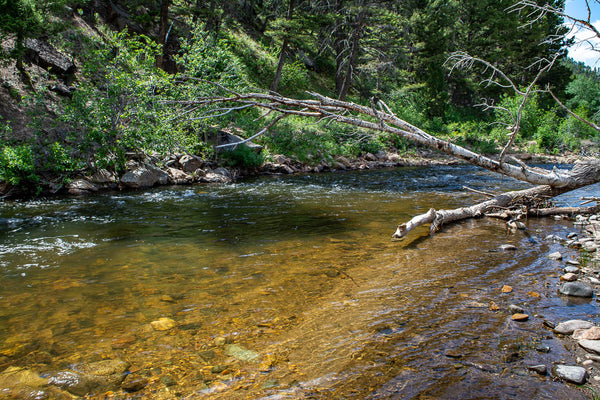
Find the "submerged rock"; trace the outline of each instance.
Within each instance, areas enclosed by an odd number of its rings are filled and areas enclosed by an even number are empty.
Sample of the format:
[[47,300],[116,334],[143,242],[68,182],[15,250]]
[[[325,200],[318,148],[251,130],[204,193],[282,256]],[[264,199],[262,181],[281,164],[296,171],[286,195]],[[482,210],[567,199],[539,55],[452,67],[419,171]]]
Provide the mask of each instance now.
[[593,289],[587,285],[581,282],[566,282],[560,287],[559,292],[562,294],[570,296],[592,298],[594,293]]
[[230,344],[225,346],[225,353],[229,356],[233,357],[241,361],[257,362],[259,358],[259,354],[251,350],[245,348],[236,344]]
[[11,388],[19,386],[26,386],[32,388],[42,387],[48,383],[48,379],[40,377],[36,372],[23,368],[11,366],[9,367],[0,374],[0,388]]
[[587,372],[585,368],[577,366],[557,365],[553,367],[552,371],[554,375],[569,382],[571,382],[580,385],[586,382],[587,378]]
[[132,393],[132,392],[136,392],[144,388],[148,383],[148,379],[139,376],[135,374],[129,374],[124,380],[121,385],[121,387],[124,391]]
[[84,396],[88,394],[102,392],[110,390],[116,390],[125,378],[125,373],[129,367],[129,364],[120,360],[104,360],[87,364],[82,364],[75,367],[73,371],[61,371],[50,376],[49,380],[49,384],[56,386],[69,392],[77,396]]
[[547,369],[546,365],[542,364],[538,365],[535,365],[527,366],[527,369],[531,371],[533,371],[543,376],[547,375]]
[[177,326],[177,322],[172,319],[164,317],[158,320],[154,321],[151,322],[151,325],[154,330],[160,331],[164,331],[169,330]]

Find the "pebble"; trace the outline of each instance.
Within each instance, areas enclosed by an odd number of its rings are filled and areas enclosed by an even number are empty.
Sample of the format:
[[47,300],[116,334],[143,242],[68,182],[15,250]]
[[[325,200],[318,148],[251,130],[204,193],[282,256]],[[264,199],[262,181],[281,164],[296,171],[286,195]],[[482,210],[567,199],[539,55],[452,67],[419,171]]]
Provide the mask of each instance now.
[[172,296],[168,295],[163,295],[160,297],[160,301],[172,303],[175,302],[175,301]]
[[504,293],[508,293],[512,292],[513,288],[511,286],[507,285],[503,285],[502,289],[501,287],[501,292]]
[[566,260],[566,264],[574,266],[579,266],[580,264],[579,262],[575,260],[569,259],[570,260]]
[[526,321],[529,319],[529,315],[528,314],[516,313],[518,314],[513,314],[511,317],[512,320],[520,322]]
[[591,283],[596,285],[600,285],[600,280],[594,277],[590,277],[588,278],[590,282]]
[[214,340],[214,344],[217,346],[224,346],[226,343],[226,338],[222,337],[216,337]]
[[556,252],[549,254],[547,257],[552,260],[561,260],[562,258],[562,254],[559,252]]
[[569,320],[558,324],[554,329],[555,332],[561,334],[566,335],[570,335],[577,329],[587,329],[591,328],[595,325],[589,321],[579,320]]
[[512,304],[510,305],[509,306],[509,311],[514,314],[524,313],[524,309],[522,307]]
[[578,267],[572,266],[568,266],[563,269],[565,273],[572,273],[576,274],[580,272],[580,269]]
[[177,322],[172,319],[164,317],[158,320],[154,321],[151,322],[151,325],[154,330],[160,331],[164,331],[169,330],[177,326]]
[[594,293],[593,289],[589,286],[581,282],[566,282],[560,287],[559,292],[565,295],[578,297],[582,297],[589,298],[593,297]]
[[589,366],[593,365],[594,361],[593,361],[589,359],[584,361],[581,364],[586,367]]
[[561,276],[560,279],[561,281],[572,282],[576,281],[578,278],[578,276],[574,273],[570,273],[570,272]]
[[513,245],[509,244],[502,244],[504,245],[500,245],[499,248],[502,251],[513,251],[517,250],[517,247]]
[[535,365],[527,366],[527,369],[531,371],[533,371],[541,375],[545,376],[547,373],[547,369],[546,365],[541,364],[539,365]]
[[569,382],[571,382],[580,385],[586,382],[587,378],[587,373],[586,369],[578,366],[557,365],[553,367],[552,371],[554,375]]

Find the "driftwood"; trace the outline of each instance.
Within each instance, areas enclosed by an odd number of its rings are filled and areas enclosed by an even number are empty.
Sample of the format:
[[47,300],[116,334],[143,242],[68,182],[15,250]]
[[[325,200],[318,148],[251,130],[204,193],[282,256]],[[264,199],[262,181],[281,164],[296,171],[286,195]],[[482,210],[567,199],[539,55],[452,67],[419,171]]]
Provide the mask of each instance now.
[[256,107],[266,110],[265,116],[273,113],[277,116],[252,138],[264,133],[278,121],[290,115],[308,117],[313,119],[334,121],[373,131],[393,134],[461,159],[485,169],[535,185],[533,188],[499,195],[491,199],[475,205],[454,210],[430,210],[426,213],[415,217],[408,222],[400,225],[394,234],[395,238],[401,238],[416,227],[429,223],[433,233],[445,224],[469,218],[479,217],[498,210],[519,205],[526,205],[528,209],[534,210],[556,195],[595,183],[600,182],[600,160],[594,158],[577,162],[571,169],[546,169],[529,166],[510,156],[495,160],[429,134],[422,130],[397,117],[384,102],[371,100],[370,107],[326,97],[316,93],[309,93],[311,99],[292,99],[272,93],[238,93],[216,85],[221,90],[226,91],[228,95],[202,98],[191,101],[172,102],[173,105],[185,106],[185,114],[189,114],[192,109],[208,109],[201,118],[208,118],[215,115],[224,115],[232,111],[249,107]]

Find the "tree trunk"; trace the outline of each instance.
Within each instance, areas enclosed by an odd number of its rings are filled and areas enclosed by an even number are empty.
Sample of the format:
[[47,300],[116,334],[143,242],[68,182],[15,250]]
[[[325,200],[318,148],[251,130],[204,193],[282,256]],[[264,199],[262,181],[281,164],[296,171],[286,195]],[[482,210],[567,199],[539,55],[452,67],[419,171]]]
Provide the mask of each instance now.
[[161,53],[157,55],[156,60],[156,67],[163,69],[164,65],[164,60],[166,56],[166,44],[167,30],[168,20],[169,0],[162,0],[161,4],[160,17],[160,24],[159,31],[158,44],[162,46]]
[[276,93],[277,92],[281,77],[283,68],[285,62],[287,49],[288,45],[288,41],[287,36],[283,41],[282,46],[280,52],[278,63],[274,78],[269,91]]
[[348,92],[350,88],[355,66],[357,64],[360,48],[360,41],[364,25],[364,21],[366,17],[366,11],[363,9],[359,11],[356,19],[354,28],[351,39],[351,51],[347,61],[346,62],[346,71],[338,95],[338,100],[345,101]]
[[[277,92],[280,81],[283,68],[286,58],[286,54],[288,50],[289,35],[290,33],[286,31],[283,41],[282,46],[280,51],[278,63],[273,81],[270,88],[271,92]],[[295,4],[295,0],[289,0],[287,13],[286,18],[289,21],[291,21],[293,17],[293,12]]]

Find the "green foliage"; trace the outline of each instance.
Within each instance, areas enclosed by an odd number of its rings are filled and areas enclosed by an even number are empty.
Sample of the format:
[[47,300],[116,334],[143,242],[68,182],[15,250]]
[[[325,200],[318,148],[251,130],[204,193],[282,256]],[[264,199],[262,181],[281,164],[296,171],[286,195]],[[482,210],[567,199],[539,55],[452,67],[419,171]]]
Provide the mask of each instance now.
[[255,168],[260,167],[264,161],[264,157],[261,152],[257,152],[246,145],[242,144],[243,145],[236,146],[233,150],[229,150],[225,151],[221,154],[224,160],[226,165],[234,167]]
[[[233,35],[228,34],[223,38],[216,37],[205,30],[203,25],[197,25],[192,32],[192,37],[188,40],[183,41],[181,48],[183,53],[178,59],[186,75],[208,81],[221,84],[226,87],[232,90],[240,90],[248,86],[248,80],[245,66],[237,55],[233,52]],[[198,89],[209,90],[210,86],[197,81]]]
[[280,84],[280,92],[284,94],[291,93],[289,94],[302,93],[310,87],[310,77],[306,68],[300,61],[296,61],[284,65]]
[[585,114],[588,118],[600,112],[600,76],[596,74],[577,74],[574,78],[568,85],[565,92],[572,97],[568,102],[568,106],[575,108],[579,108],[579,113],[585,110]]
[[0,152],[0,179],[12,185],[25,187],[37,184],[39,181],[39,177],[36,172],[33,153],[31,146],[26,144],[14,146],[4,145]]
[[451,123],[448,127],[450,138],[454,143],[480,153],[487,154],[494,154],[498,152],[498,144],[494,138],[490,136],[490,125],[485,122],[468,121],[461,123]]

